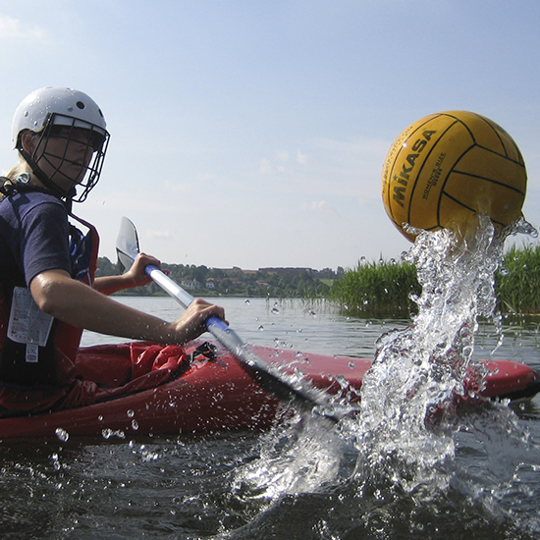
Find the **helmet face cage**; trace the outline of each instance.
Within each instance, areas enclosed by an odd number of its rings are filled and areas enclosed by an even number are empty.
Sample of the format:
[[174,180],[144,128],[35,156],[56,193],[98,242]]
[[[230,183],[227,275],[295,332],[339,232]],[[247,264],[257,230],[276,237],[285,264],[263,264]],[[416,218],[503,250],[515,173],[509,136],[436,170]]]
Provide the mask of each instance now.
[[[69,197],[74,202],[83,202],[96,184],[99,179],[109,140],[109,134],[105,129],[75,117],[52,112],[47,119],[43,130],[38,133],[39,140],[32,155],[26,158],[44,183],[60,197]],[[67,154],[71,143],[88,147],[87,152],[93,153],[88,165],[81,165],[70,160]],[[71,178],[62,173],[61,169],[65,163],[80,166],[81,171],[77,178]],[[58,156],[58,146],[55,144],[56,150],[51,149],[51,139],[62,139],[66,141],[62,153]],[[42,160],[46,161],[53,170],[52,174],[46,175],[37,163]],[[54,181],[59,178],[67,179],[73,183],[68,189],[62,188]],[[79,186],[83,191],[77,194],[74,189]]]

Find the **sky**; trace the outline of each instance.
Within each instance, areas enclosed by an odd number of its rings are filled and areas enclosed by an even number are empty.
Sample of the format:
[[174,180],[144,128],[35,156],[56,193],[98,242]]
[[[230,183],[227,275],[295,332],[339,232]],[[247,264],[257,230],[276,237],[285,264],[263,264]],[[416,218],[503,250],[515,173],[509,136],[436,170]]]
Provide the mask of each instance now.
[[[33,90],[46,86],[68,86],[88,93],[103,109],[111,139],[101,180],[86,202],[74,208],[79,216],[96,224],[101,236],[100,255],[116,260],[115,247],[121,216],[128,216],[138,228],[142,250],[168,263],[251,269],[272,266],[324,268],[354,268],[360,260],[396,259],[411,245],[388,220],[381,199],[380,177],[385,155],[398,134],[413,122],[431,113],[448,110],[469,110],[491,118],[511,134],[523,153],[529,177],[524,213],[531,225],[540,226],[540,32],[540,3],[535,0],[287,0],[0,0],[0,70],[3,74],[0,108],[0,170],[6,172],[18,160],[11,144],[11,120],[18,103]],[[534,241],[523,236],[515,241],[524,244]]]

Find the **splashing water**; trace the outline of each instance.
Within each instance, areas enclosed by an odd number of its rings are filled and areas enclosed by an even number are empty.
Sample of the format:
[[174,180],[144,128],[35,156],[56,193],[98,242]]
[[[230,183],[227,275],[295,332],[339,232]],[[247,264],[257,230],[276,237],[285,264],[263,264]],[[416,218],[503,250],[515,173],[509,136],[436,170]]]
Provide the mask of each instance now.
[[[341,421],[337,429],[312,418],[272,430],[261,443],[260,457],[236,471],[233,485],[241,497],[276,502],[280,496],[326,491],[337,509],[344,499],[352,503],[363,523],[361,531],[396,530],[406,523],[408,534],[425,527],[427,523],[439,523],[432,533],[459,517],[467,530],[467,521],[479,523],[484,519],[491,523],[507,523],[506,533],[535,537],[540,531],[539,511],[528,512],[527,498],[539,499],[540,444],[518,421],[516,416],[506,404],[488,402],[478,397],[485,373],[484,365],[472,358],[478,317],[492,318],[497,324],[494,274],[502,263],[504,242],[509,234],[523,233],[534,236],[535,230],[524,221],[502,232],[496,232],[489,219],[479,218],[477,230],[462,237],[448,230],[420,234],[414,245],[404,258],[416,266],[422,294],[414,299],[418,306],[418,313],[408,328],[387,333],[378,339],[376,359],[363,381],[360,411],[356,417]],[[343,465],[353,446],[355,453],[353,467]]]
[[443,459],[453,456],[453,423],[458,397],[475,396],[483,381],[483,365],[472,362],[474,339],[477,328],[477,316],[492,316],[495,307],[494,274],[502,258],[503,241],[494,237],[494,230],[490,223],[484,224],[471,239],[458,241],[456,233],[446,229],[433,233],[422,233],[406,257],[417,269],[418,279],[423,291],[420,297],[414,298],[418,306],[418,313],[413,319],[413,325],[403,330],[390,332],[379,339],[376,357],[371,369],[363,381],[361,416],[363,452],[370,456],[395,454],[418,465],[429,467]]
[[[534,468],[540,461],[539,450],[505,404],[493,404],[478,397],[485,373],[483,365],[472,358],[478,316],[493,317],[496,304],[494,275],[502,262],[504,241],[510,232],[532,232],[525,221],[497,235],[489,219],[481,219],[475,233],[461,238],[449,230],[421,234],[406,257],[416,266],[422,293],[417,299],[418,312],[409,328],[388,333],[379,339],[376,359],[363,382],[361,412],[355,427],[359,454],[356,475],[366,483],[390,477],[406,494],[422,488],[423,497],[430,498],[443,493],[457,492],[472,503],[480,505],[485,512],[497,514],[499,520],[505,513],[504,505],[493,505],[495,499],[504,500],[504,492],[519,476],[519,469],[525,463]],[[477,452],[479,460],[475,474],[459,467],[459,454],[464,450]]]
[[[253,461],[242,468],[241,473],[236,475],[234,486],[246,499],[273,502],[277,500],[283,495],[293,495],[318,491],[322,485],[332,483],[335,479],[339,469],[342,456],[342,444],[332,431],[333,422],[327,419],[295,415],[286,425],[271,431],[261,438],[259,445],[260,459]],[[327,424],[322,427],[321,422]]]

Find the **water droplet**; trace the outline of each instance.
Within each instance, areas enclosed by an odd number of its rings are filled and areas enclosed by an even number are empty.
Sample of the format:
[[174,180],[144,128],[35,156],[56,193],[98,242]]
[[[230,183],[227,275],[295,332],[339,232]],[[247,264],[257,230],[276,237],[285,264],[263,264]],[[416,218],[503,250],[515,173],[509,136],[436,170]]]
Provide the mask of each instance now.
[[66,442],[69,438],[69,433],[63,429],[61,428],[57,428],[55,432],[55,433],[59,440]]
[[250,305],[250,301],[249,299],[245,299],[244,303],[247,305]]
[[128,418],[133,418],[135,414],[134,411],[130,409],[130,410],[127,411],[127,414]]
[[138,430],[139,428],[139,426],[138,422],[134,419],[133,421],[132,419],[131,426],[133,430]]
[[123,439],[125,438],[125,434],[123,431],[119,430],[113,430],[108,428],[103,430],[102,429],[102,434],[103,438],[107,440],[114,436],[119,437],[117,438]]
[[53,463],[53,467],[56,471],[60,470],[61,466],[60,462],[59,461],[59,457],[57,453],[53,453],[51,457]]
[[275,314],[279,314],[280,313],[278,308],[274,307],[273,307],[271,311],[271,313]]
[[264,330],[264,326],[262,325],[261,324],[258,328],[259,331],[263,331]]

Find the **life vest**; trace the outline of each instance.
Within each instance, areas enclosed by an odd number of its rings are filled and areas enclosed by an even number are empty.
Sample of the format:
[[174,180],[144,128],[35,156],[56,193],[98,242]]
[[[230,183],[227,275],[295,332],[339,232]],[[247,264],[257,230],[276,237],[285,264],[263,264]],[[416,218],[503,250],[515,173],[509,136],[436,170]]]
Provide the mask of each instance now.
[[[21,274],[10,283],[0,283],[0,386],[19,388],[39,388],[48,389],[61,387],[72,382],[75,361],[83,330],[42,313],[33,300]],[[70,256],[72,264],[72,277],[91,286],[96,272],[99,237],[95,228],[90,224],[70,213],[70,217],[89,229],[85,235],[70,223]]]

